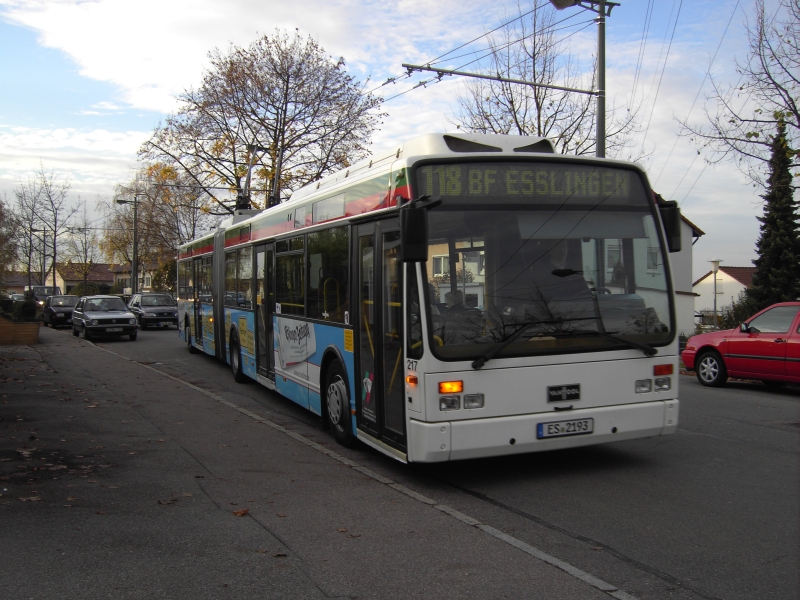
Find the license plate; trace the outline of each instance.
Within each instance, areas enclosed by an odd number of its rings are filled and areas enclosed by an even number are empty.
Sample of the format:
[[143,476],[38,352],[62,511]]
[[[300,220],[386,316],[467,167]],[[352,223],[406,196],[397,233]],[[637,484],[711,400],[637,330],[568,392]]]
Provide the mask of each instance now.
[[169,326],[170,324],[170,322],[161,322],[160,321],[159,326]]
[[108,332],[119,332],[123,331],[123,328],[121,327],[110,327],[105,329]]
[[566,436],[588,434],[593,432],[593,418],[568,420],[544,423],[537,424],[537,439]]

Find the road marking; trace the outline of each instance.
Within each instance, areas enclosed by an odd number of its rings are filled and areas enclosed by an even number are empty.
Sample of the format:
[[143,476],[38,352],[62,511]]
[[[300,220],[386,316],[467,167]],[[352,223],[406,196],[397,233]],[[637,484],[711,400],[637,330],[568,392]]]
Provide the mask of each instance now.
[[602,580],[493,527],[481,523],[477,520],[446,505],[441,504],[409,488],[360,465],[344,456],[274,422],[231,402],[216,394],[153,367],[133,360],[105,348],[96,346],[101,350],[138,365],[192,389],[248,417],[257,422],[262,423],[335,460],[372,479],[452,517],[530,555],[539,560],[557,568],[618,600],[638,600],[637,598]]

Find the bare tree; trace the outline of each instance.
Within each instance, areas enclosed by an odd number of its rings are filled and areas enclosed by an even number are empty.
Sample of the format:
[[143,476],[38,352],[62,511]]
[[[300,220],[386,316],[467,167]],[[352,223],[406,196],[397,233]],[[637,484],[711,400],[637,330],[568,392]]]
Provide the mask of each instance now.
[[[596,152],[596,101],[594,96],[552,89],[498,81],[467,80],[464,93],[458,96],[458,108],[453,121],[459,128],[469,132],[511,134],[550,138],[562,154],[587,154]],[[523,11],[518,7],[520,18],[505,26],[498,37],[490,38],[490,73],[502,78],[528,81],[532,83],[589,90],[595,87],[596,68],[592,67],[591,74],[583,74],[570,56],[564,43],[557,39],[554,26],[554,11],[544,9],[550,3],[545,0],[534,0],[529,20],[522,18]],[[607,113],[607,155],[619,156],[629,145],[636,126],[637,109],[619,110],[612,107]]]
[[8,205],[7,199],[4,194],[0,199],[0,286],[5,283],[5,279],[14,266],[17,261],[17,241],[16,232],[18,228],[15,215],[10,209]]
[[87,293],[89,277],[93,272],[101,258],[98,237],[88,217],[85,203],[80,203],[78,207],[81,211],[80,215],[74,222],[69,231],[69,235],[66,240],[66,255],[71,264],[71,269],[80,276],[83,282],[83,292]]
[[38,179],[34,177],[22,182],[13,190],[16,202],[13,210],[17,226],[15,237],[19,263],[25,267],[29,287],[35,283],[44,284],[47,256],[47,232],[43,225],[43,221],[40,215],[43,208],[40,188]]
[[69,221],[78,211],[78,206],[70,206],[68,199],[68,192],[70,188],[70,183],[68,179],[60,180],[53,170],[47,172],[41,164],[40,169],[34,176],[40,197],[39,201],[41,207],[38,215],[44,227],[52,237],[52,248],[51,261],[53,281],[54,286],[56,279],[58,239],[67,232]]
[[[362,85],[346,72],[343,58],[335,61],[312,39],[277,31],[273,36],[264,36],[246,48],[232,46],[226,54],[217,49],[209,54],[210,64],[199,87],[181,94],[181,109],[166,121],[141,148],[139,157],[170,164],[207,194],[214,203],[213,214],[228,214],[235,208],[229,192],[242,192],[250,162],[255,158],[253,187],[262,191],[265,205],[270,192],[277,197],[286,196],[287,192],[364,156],[372,133],[384,115],[377,113],[381,100],[365,92]],[[256,158],[251,153],[254,146],[266,149],[256,151]],[[272,182],[277,182],[278,190],[272,190]]]
[[740,75],[740,81],[734,85],[720,83],[712,78],[713,92],[710,99],[712,106],[705,108],[707,126],[696,126],[683,120],[684,135],[689,135],[701,147],[711,149],[711,155],[707,160],[712,164],[730,158],[756,186],[765,187],[774,133],[782,122],[786,127],[786,139],[791,160],[791,168],[796,171],[800,165],[797,152],[800,132],[800,110],[798,106],[798,93],[800,89],[800,0],[779,0],[775,14],[767,13],[764,0],[755,0],[755,22],[745,24],[749,42],[748,53],[743,62],[737,61],[737,70]]

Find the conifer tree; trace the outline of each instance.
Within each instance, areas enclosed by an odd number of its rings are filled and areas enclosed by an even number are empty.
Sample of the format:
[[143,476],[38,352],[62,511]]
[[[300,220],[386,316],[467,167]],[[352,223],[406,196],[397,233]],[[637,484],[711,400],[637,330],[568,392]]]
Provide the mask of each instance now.
[[759,237],[756,248],[758,258],[753,261],[757,269],[752,286],[747,292],[759,309],[778,302],[800,299],[800,236],[797,218],[797,205],[793,196],[793,183],[790,169],[794,153],[788,144],[786,136],[786,125],[779,119],[776,134],[773,138],[768,170],[767,191],[762,197],[765,201],[763,217],[757,217],[761,224]]

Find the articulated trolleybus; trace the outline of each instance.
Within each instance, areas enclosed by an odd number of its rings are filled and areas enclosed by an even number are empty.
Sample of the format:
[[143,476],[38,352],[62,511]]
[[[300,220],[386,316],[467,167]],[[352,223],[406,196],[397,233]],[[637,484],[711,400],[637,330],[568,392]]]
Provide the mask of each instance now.
[[541,451],[670,434],[676,430],[678,417],[676,318],[668,252],[680,250],[680,216],[675,203],[657,201],[642,170],[634,164],[602,159],[557,155],[548,139],[512,136],[427,134],[300,189],[286,202],[262,212],[240,211],[214,231],[180,247],[178,264],[180,333],[190,352],[204,351],[229,363],[237,381],[252,379],[321,416],[337,441],[348,446],[357,439],[401,461],[430,462]]

